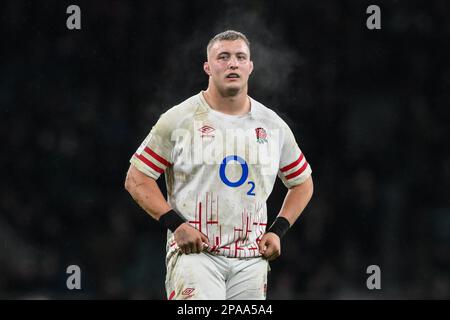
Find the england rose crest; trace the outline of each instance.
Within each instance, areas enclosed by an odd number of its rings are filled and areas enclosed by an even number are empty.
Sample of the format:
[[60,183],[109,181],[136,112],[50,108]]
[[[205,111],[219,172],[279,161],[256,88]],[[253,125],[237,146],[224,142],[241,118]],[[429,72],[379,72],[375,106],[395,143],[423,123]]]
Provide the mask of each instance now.
[[260,127],[255,129],[257,141],[258,143],[262,143],[267,142],[267,134],[264,128]]

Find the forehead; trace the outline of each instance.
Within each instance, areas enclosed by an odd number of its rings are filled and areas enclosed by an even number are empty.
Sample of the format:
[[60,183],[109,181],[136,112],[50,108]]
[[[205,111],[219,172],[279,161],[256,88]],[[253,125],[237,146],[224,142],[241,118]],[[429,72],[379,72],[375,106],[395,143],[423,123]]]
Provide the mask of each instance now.
[[236,39],[238,40],[221,40],[217,41],[211,46],[210,50],[210,54],[212,55],[216,55],[222,52],[228,52],[232,53],[243,52],[249,55],[249,49],[247,45],[244,40],[240,39]]

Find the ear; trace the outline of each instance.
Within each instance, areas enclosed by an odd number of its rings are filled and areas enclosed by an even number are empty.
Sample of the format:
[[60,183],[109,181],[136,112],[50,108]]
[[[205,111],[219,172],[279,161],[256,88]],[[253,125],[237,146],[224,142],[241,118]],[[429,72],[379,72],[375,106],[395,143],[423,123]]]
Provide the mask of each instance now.
[[253,70],[253,61],[250,60],[250,69],[249,76],[252,72]]
[[204,62],[203,68],[206,74],[210,76],[211,74],[211,73],[210,69],[209,64],[208,62]]

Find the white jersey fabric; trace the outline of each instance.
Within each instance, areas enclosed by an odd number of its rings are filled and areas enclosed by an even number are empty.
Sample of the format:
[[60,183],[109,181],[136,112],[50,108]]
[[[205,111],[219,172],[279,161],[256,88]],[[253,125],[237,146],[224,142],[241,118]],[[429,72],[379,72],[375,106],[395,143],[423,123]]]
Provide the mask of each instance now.
[[[267,223],[266,202],[273,188],[277,174],[286,186],[290,188],[303,182],[311,175],[311,168],[299,147],[293,134],[288,126],[276,113],[250,97],[251,111],[244,115],[234,116],[221,113],[210,107],[201,92],[163,113],[130,161],[139,170],[155,180],[164,172],[167,186],[167,200],[171,207],[188,220],[191,225],[209,237],[210,245],[206,250],[211,254],[235,258],[259,257],[258,243],[265,231]],[[167,262],[178,249],[171,231],[168,231],[167,248]]]

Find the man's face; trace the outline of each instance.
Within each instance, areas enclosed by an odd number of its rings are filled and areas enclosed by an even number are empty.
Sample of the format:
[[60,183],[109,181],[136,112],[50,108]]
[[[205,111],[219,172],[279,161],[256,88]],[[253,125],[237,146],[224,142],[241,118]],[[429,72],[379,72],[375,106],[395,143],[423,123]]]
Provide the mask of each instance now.
[[239,39],[231,41],[226,40],[222,41],[216,41],[210,48],[208,55],[208,61],[204,63],[204,70],[209,75],[213,85],[218,89],[219,93],[223,96],[233,96],[243,89],[247,87],[248,79],[253,69],[253,63],[250,59],[250,55],[249,48],[243,40]]

